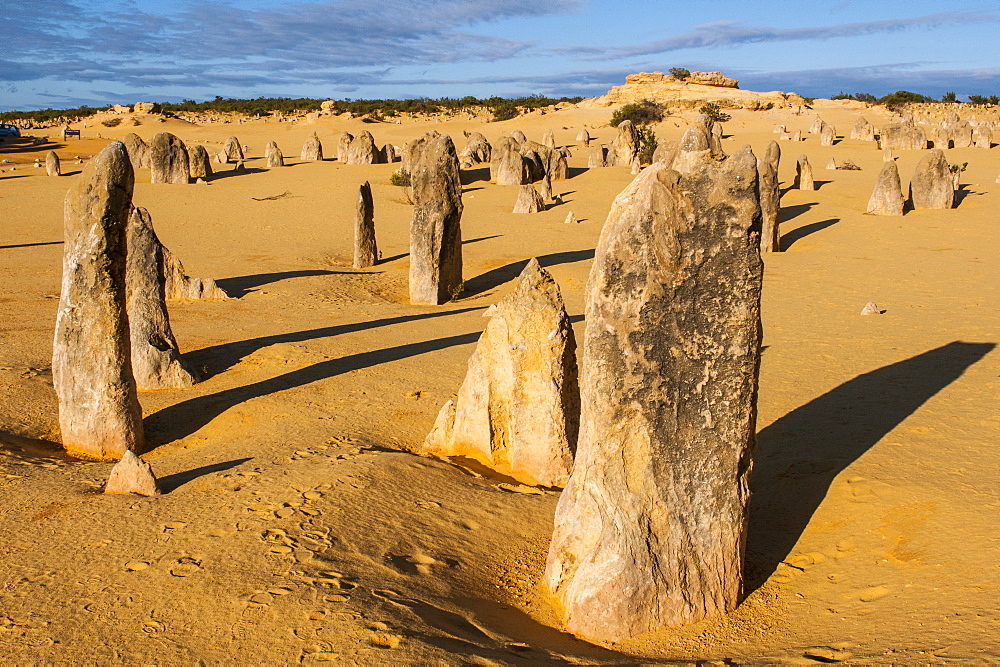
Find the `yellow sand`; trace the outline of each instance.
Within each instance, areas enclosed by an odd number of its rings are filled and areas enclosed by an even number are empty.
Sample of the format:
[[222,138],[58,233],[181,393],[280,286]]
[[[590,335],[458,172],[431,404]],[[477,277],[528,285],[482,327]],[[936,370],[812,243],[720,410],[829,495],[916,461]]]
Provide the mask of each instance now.
[[[788,111],[734,112],[723,143],[730,154],[748,142],[759,155],[781,122],[807,139],[782,143],[781,181],[790,186],[797,155],[808,154],[820,189],[784,193],[782,227],[788,252],[766,256],[759,435],[747,562],[748,598],[731,617],[649,634],[611,647],[589,645],[562,632],[539,583],[557,498],[490,474],[411,454],[460,385],[488,306],[506,293],[527,259],[535,255],[559,282],[582,341],[582,293],[596,241],[612,200],[633,178],[624,167],[586,171],[587,151],[575,148],[571,179],[552,184],[566,203],[538,215],[511,215],[517,188],[491,185],[486,167],[466,173],[463,226],[466,293],[442,308],[407,305],[409,206],[401,189],[386,183],[396,165],[355,166],[297,161],[303,139],[316,130],[332,158],[338,132],[372,130],[377,142],[401,144],[433,127],[464,145],[463,130],[480,130],[491,140],[518,128],[537,141],[551,128],[559,145],[572,145],[581,126],[608,143],[610,109],[572,109],[492,124],[474,120],[372,124],[332,117],[306,123],[189,124],[180,121],[84,130],[85,139],[58,147],[66,176],[51,179],[29,164],[49,148],[2,153],[0,201],[0,652],[9,662],[244,663],[506,663],[560,660],[586,663],[677,660],[921,662],[1000,661],[998,396],[1000,323],[999,149],[950,149],[949,162],[969,163],[958,208],[887,218],[863,215],[883,155],[872,144],[848,140],[826,148],[805,132],[813,118]],[[111,465],[62,458],[50,370],[51,340],[60,283],[63,195],[81,169],[74,162],[133,129],[146,138],[163,129],[214,151],[232,133],[250,147],[247,174],[225,171],[207,185],[150,185],[148,169],[138,171],[134,202],[149,209],[160,238],[184,263],[189,275],[216,278],[239,299],[171,304],[172,324],[182,351],[211,377],[191,389],[141,394],[152,465],[170,493],[155,499],[98,495]],[[381,264],[370,270],[351,270],[352,218],[358,183],[372,182]],[[846,136],[858,111],[828,102],[815,110]],[[277,140],[290,166],[266,171],[262,154],[266,141]],[[679,138],[692,113],[658,125],[660,140]],[[904,186],[922,152],[896,151]],[[855,161],[862,171],[826,171],[829,156]],[[868,300],[887,311],[878,317],[858,314]],[[888,121],[878,111],[863,111],[876,126]],[[581,224],[562,223],[571,209]]]

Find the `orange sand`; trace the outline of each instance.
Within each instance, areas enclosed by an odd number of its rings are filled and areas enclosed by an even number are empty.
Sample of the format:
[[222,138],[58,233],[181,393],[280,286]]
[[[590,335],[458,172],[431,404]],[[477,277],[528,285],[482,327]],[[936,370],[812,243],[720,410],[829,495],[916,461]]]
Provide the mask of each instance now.
[[[610,109],[570,109],[492,124],[471,120],[369,124],[332,117],[309,123],[190,124],[180,121],[84,130],[85,140],[58,146],[66,176],[52,179],[29,165],[50,147],[2,153],[0,197],[0,652],[9,662],[204,662],[511,663],[553,661],[600,663],[712,660],[808,662],[821,658],[903,663],[1000,660],[998,413],[1000,302],[999,150],[952,149],[948,161],[969,163],[958,208],[885,218],[862,215],[883,157],[873,144],[847,140],[821,148],[816,135],[782,145],[781,181],[790,186],[797,155],[808,154],[820,189],[784,193],[781,218],[787,253],[767,255],[758,448],[748,551],[748,598],[733,615],[600,648],[564,635],[539,585],[557,494],[515,485],[490,473],[414,456],[441,405],[458,390],[488,306],[506,293],[527,259],[535,255],[559,283],[582,340],[582,289],[610,201],[633,178],[624,167],[587,171],[585,149],[569,160],[574,178],[552,184],[566,203],[538,215],[511,215],[517,188],[491,185],[486,167],[465,173],[465,294],[437,308],[407,305],[409,207],[401,190],[386,181],[397,165],[355,166],[297,161],[301,142],[315,129],[332,157],[338,132],[372,130],[377,142],[401,144],[433,127],[464,145],[463,130],[480,130],[491,140],[518,128],[537,141],[551,128],[559,145],[572,145],[581,126],[608,143]],[[111,466],[61,457],[49,357],[61,272],[62,198],[81,167],[72,162],[132,130],[147,138],[164,129],[214,150],[232,133],[250,147],[247,174],[225,172],[205,185],[150,185],[148,169],[138,171],[134,202],[149,209],[159,236],[192,275],[217,278],[238,300],[171,304],[172,325],[182,351],[211,377],[191,389],[140,394],[152,449],[146,456],[170,492],[157,499],[97,495]],[[381,265],[363,272],[350,269],[353,201],[363,180],[372,182]],[[723,144],[730,153],[747,142],[762,152],[777,123],[806,132],[813,114],[734,111]],[[846,136],[858,110],[821,101],[815,110]],[[291,166],[264,170],[263,147],[273,138]],[[658,125],[660,140],[679,138],[692,113]],[[904,186],[922,152],[896,151]],[[826,171],[829,156],[858,163],[862,171]],[[858,315],[869,300],[887,311],[879,317]],[[876,126],[888,121],[878,111],[864,110]],[[582,223],[562,224],[571,209]]]

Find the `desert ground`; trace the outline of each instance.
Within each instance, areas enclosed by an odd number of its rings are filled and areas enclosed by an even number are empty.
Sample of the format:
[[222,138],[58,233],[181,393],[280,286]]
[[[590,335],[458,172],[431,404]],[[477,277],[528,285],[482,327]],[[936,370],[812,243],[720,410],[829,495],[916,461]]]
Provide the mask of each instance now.
[[[722,142],[727,154],[748,143],[761,156],[778,123],[803,132],[802,142],[782,141],[782,252],[765,255],[758,431],[747,553],[746,598],[734,614],[601,647],[564,633],[540,581],[559,490],[529,488],[476,465],[415,455],[443,403],[456,394],[484,323],[483,311],[509,291],[528,258],[536,257],[558,282],[580,341],[585,327],[582,295],[598,237],[614,197],[634,178],[626,166],[592,169],[574,137],[582,127],[603,144],[612,140],[611,109],[582,106],[495,123],[469,117],[379,123],[330,116],[311,121],[190,124],[181,120],[83,129],[83,139],[38,146],[3,144],[0,182],[0,654],[10,663],[243,663],[448,664],[762,662],[997,663],[1000,659],[1000,471],[996,454],[1000,441],[1000,225],[1000,149],[949,149],[948,161],[967,164],[954,210],[911,210],[903,218],[864,215],[884,155],[874,144],[845,137],[858,114],[878,126],[890,120],[882,109],[817,99],[812,110],[733,111]],[[149,170],[137,170],[134,203],[150,210],[157,233],[193,276],[215,278],[235,299],[170,303],[171,323],[182,351],[208,378],[189,389],[140,393],[149,448],[146,454],[166,493],[157,498],[101,495],[111,464],[75,460],[62,455],[50,365],[63,250],[63,197],[88,158],[132,130],[147,140],[162,130],[215,151],[230,134],[250,147],[245,173],[223,165],[206,184],[150,185]],[[463,172],[464,292],[437,308],[407,304],[408,228],[413,206],[388,177],[400,165],[343,165],[332,159],[342,129],[400,146],[433,127],[464,147],[463,131],[481,131],[491,141],[518,128],[537,141],[551,129],[558,145],[572,147],[571,178],[552,184],[564,201],[541,214],[511,214],[518,188],[491,184],[487,165]],[[362,182],[371,182],[381,262],[371,269],[351,269],[354,202]],[[653,128],[661,141],[678,139],[697,112],[676,112]],[[808,155],[819,187],[815,192],[791,189],[796,157]],[[838,128],[838,144],[825,147],[807,130],[816,113]],[[315,130],[329,159],[301,163],[298,148]],[[63,158],[63,177],[50,177],[31,164],[52,148]],[[904,189],[923,151],[895,151]],[[262,149],[272,139],[284,150],[287,167],[265,169]],[[858,164],[859,171],[824,170],[829,157]],[[885,314],[860,315],[869,300]],[[570,210],[581,222],[563,224]]]

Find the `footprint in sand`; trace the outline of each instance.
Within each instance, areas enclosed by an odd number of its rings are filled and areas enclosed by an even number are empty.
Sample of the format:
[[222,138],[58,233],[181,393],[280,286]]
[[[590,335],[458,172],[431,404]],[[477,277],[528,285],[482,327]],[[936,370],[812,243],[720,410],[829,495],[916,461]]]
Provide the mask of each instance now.
[[886,596],[890,593],[889,589],[883,586],[874,586],[862,590],[856,594],[857,598],[858,599],[863,602],[872,602],[880,599]]
[[403,639],[401,635],[393,633],[389,627],[383,623],[374,623],[372,626],[372,633],[369,638],[370,643],[377,647],[393,649],[399,646]]
[[861,477],[851,477],[847,481],[852,496],[852,500],[856,502],[866,502],[887,496],[892,493],[893,487],[888,484],[871,480]]
[[204,556],[186,556],[177,560],[169,569],[170,574],[176,577],[187,577],[200,571]]

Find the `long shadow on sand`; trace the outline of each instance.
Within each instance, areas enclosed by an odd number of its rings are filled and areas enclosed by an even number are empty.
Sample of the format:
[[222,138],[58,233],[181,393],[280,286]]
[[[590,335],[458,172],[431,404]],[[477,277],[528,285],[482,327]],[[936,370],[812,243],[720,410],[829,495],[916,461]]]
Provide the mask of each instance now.
[[[152,440],[154,447],[190,435],[230,408],[253,399],[305,385],[352,371],[400,360],[457,345],[463,345],[476,342],[482,333],[473,332],[364,352],[322,362],[265,380],[208,395],[196,397],[165,408],[144,419],[147,441]],[[401,321],[415,318],[395,318]]]
[[813,207],[818,205],[815,201],[810,203],[800,204],[786,206],[782,206],[779,211],[779,223],[787,222],[802,214],[806,213]]
[[811,234],[822,230],[839,222],[840,218],[832,218],[830,219],[807,224],[781,235],[780,239],[781,249],[786,250],[797,241]]
[[[474,296],[495,288],[517,277],[528,263],[529,258],[495,268],[466,281],[462,297]],[[550,267],[556,265],[576,262],[594,259],[595,249],[588,250],[566,251],[537,256],[537,260],[542,267]]]
[[233,277],[216,280],[216,284],[226,292],[230,297],[237,298],[242,297],[256,288],[268,284],[291,278],[308,277],[327,275],[341,275],[354,272],[344,272],[316,269],[318,270],[303,270],[257,274]]
[[12,245],[0,246],[0,250],[41,246],[55,245],[59,245],[64,243],[64,241],[55,241],[53,242],[41,242],[20,244]]
[[[503,237],[502,233],[493,235],[480,237],[471,239],[463,240],[461,245],[466,245],[486,240]],[[377,266],[410,256],[408,252],[385,258],[380,259],[376,265]]]
[[858,376],[785,415],[759,433],[751,487],[747,551],[747,592],[757,589],[790,553],[815,511],[822,502],[834,478],[934,395],[954,381],[996,347],[996,343],[970,343],[955,341],[913,357]]
[[295,332],[277,334],[212,346],[186,353],[183,357],[197,367],[207,367],[209,377],[216,375],[228,369],[257,350],[280,343],[293,343],[341,335],[376,328],[426,319],[464,313],[483,308],[469,307],[454,310],[408,315],[339,325]]
[[252,458],[242,458],[208,465],[162,477],[158,480],[162,493],[169,493],[175,490],[181,486],[201,476],[234,468],[242,464],[252,460]]

